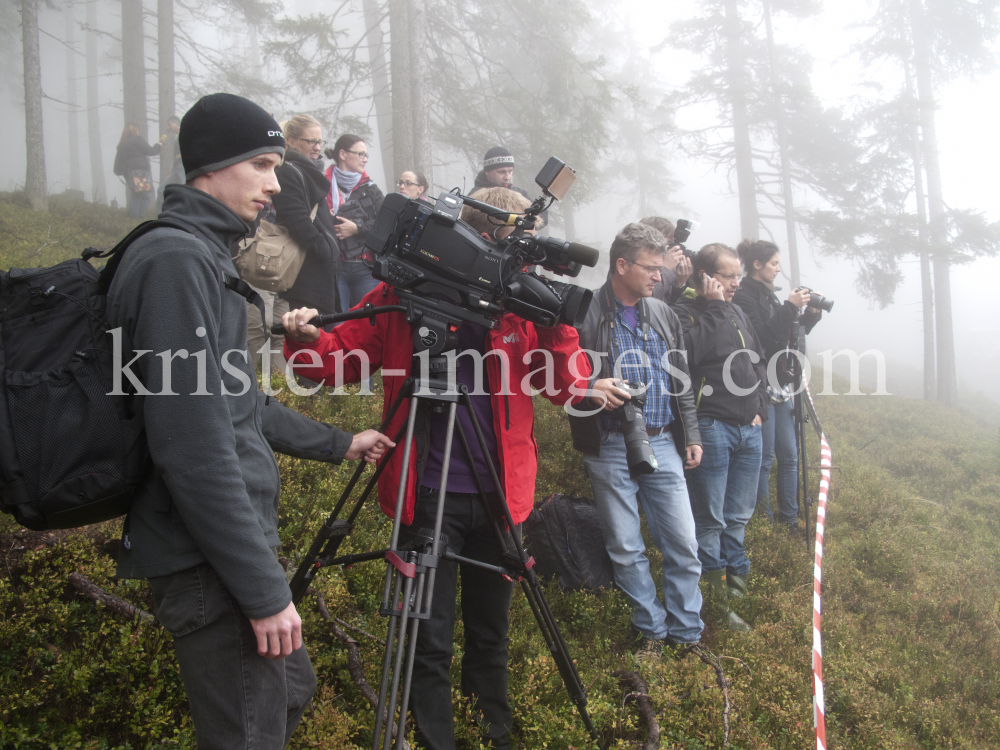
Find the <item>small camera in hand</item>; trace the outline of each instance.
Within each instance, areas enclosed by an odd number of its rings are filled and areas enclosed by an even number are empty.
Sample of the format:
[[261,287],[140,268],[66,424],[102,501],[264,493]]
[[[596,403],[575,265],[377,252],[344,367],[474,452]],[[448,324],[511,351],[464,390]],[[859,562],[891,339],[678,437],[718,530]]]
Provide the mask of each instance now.
[[626,448],[626,455],[630,478],[634,480],[639,476],[652,473],[658,469],[657,459],[650,444],[642,411],[646,404],[645,389],[642,384],[632,381],[619,381],[616,385],[630,394],[631,398],[615,411],[619,418]]
[[814,292],[809,287],[798,287],[795,291],[805,291],[810,293],[810,300],[807,306],[827,312],[832,312],[832,308],[834,304],[833,300],[824,297]]

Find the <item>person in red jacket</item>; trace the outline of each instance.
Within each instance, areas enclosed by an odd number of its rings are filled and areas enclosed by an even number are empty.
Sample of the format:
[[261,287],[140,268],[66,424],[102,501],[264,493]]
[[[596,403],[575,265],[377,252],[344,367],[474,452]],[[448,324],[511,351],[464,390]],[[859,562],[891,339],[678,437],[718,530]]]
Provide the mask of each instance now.
[[[505,496],[515,525],[523,522],[533,507],[538,448],[533,433],[532,387],[558,406],[572,406],[584,399],[592,368],[579,346],[577,331],[566,325],[544,329],[507,312],[493,330],[467,323],[458,329],[457,383],[467,385]],[[498,749],[510,748],[511,712],[507,696],[507,648],[508,614],[513,583],[496,574],[476,567],[441,562],[436,579],[431,620],[421,625],[415,657],[410,705],[426,746],[435,750],[451,750],[455,747],[449,669],[452,657],[457,569],[462,573],[461,603],[465,630],[465,648],[462,661],[462,692],[475,700],[486,744]],[[372,371],[382,367],[385,414],[412,371],[413,329],[398,311],[378,316],[373,327],[367,319],[344,322],[328,334],[307,323],[317,312],[302,308],[284,315],[286,357],[294,358],[296,373],[319,383],[357,382],[368,374],[361,366],[364,355]],[[455,554],[502,566],[499,546],[482,503],[478,500],[474,474],[482,478],[487,492],[496,492],[466,410],[457,410],[475,458],[471,466],[456,436],[452,449],[442,531],[447,538],[447,548]],[[446,417],[428,409],[417,415],[399,540],[410,543],[421,528],[432,529],[441,484]],[[399,446],[379,480],[379,502],[386,515],[393,516],[405,446]],[[474,198],[505,211],[524,211],[529,203],[522,196],[503,187],[473,192]],[[495,228],[481,212],[465,207],[461,218],[489,240]],[[391,286],[382,283],[361,300],[376,306],[401,303]],[[384,432],[394,435],[407,420],[409,402],[405,400]],[[475,357],[462,354],[476,352],[483,358],[482,388],[475,389]],[[513,229],[505,227],[496,234],[499,240]]]

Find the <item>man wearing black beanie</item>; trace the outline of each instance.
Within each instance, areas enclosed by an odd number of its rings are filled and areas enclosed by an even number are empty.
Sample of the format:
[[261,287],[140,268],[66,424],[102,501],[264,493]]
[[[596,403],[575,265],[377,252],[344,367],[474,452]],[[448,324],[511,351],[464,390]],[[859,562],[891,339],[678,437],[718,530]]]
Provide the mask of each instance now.
[[277,750],[285,746],[315,691],[316,679],[301,637],[301,623],[276,552],[280,478],[273,451],[336,464],[345,459],[376,460],[392,442],[373,429],[354,436],[296,413],[260,392],[246,346],[247,301],[230,257],[230,246],[250,233],[250,225],[279,189],[274,172],[286,149],[279,126],[267,112],[246,99],[226,93],[203,97],[182,119],[179,139],[187,183],[167,185],[160,218],[184,228],[155,228],[134,241],[123,256],[108,293],[108,323],[121,334],[123,372],[137,389],[136,411],[141,413],[153,465],[137,490],[123,529],[117,576],[149,579],[158,621],[172,634],[200,748],[247,747]]
[[[513,185],[513,177],[515,161],[512,152],[502,146],[494,146],[487,151],[483,161],[483,168],[475,177],[474,190],[495,187],[504,187],[515,191],[531,201],[531,197],[525,190]],[[540,214],[541,222],[538,228],[547,223],[548,216],[546,210]]]

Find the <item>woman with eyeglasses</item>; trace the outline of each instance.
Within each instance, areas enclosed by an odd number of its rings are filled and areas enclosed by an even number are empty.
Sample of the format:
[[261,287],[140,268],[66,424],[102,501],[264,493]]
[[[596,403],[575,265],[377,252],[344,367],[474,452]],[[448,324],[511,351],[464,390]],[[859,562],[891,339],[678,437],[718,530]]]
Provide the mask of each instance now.
[[[330,189],[329,180],[323,175],[321,158],[323,144],[321,124],[312,115],[295,115],[282,125],[286,143],[286,151],[283,162],[275,171],[281,190],[272,199],[277,223],[285,227],[291,236],[306,252],[306,259],[293,286],[279,295],[296,309],[308,300],[322,314],[338,311],[336,283],[339,259],[333,216],[325,199]],[[315,219],[309,218],[316,207]]]
[[761,452],[761,424],[767,413],[764,352],[748,319],[732,301],[740,282],[740,260],[735,250],[717,242],[703,247],[692,260],[692,278],[696,296],[684,298],[673,307],[684,330],[692,387],[694,391],[703,446],[702,463],[686,473],[703,573],[722,605],[725,625],[731,630],[743,632],[750,627],[728,607],[728,598],[745,596],[750,565],[744,546],[745,527],[754,510]]
[[427,198],[427,193],[429,189],[427,178],[420,172],[413,170],[407,170],[402,173],[396,184],[399,193],[401,193],[412,199]]
[[[314,308],[323,313],[338,312],[337,283],[339,253],[334,235],[333,217],[325,200],[330,190],[330,183],[323,173],[320,159],[322,152],[322,126],[313,116],[303,114],[294,116],[281,125],[286,145],[283,163],[274,170],[281,190],[272,197],[274,215],[271,220],[285,228],[291,237],[305,252],[305,259],[293,285],[272,298],[273,319],[278,322],[284,312],[305,306]],[[251,305],[248,309],[248,346],[255,362],[266,338],[257,310]],[[272,337],[270,346],[272,370],[283,371],[282,337]],[[267,304],[269,294],[262,294]]]
[[[777,382],[768,384],[768,419],[763,428],[763,447],[757,494],[757,504],[770,520],[795,536],[800,535],[796,497],[798,462],[792,402],[793,382],[791,354],[778,357],[775,367]],[[746,239],[737,248],[746,274],[734,298],[758,332],[769,362],[778,353],[789,347],[793,325],[797,322],[804,324],[807,334],[816,324],[823,313],[819,310],[809,307],[810,295],[806,289],[793,289],[785,302],[781,303],[775,293],[774,283],[781,269],[779,251],[774,242]],[[769,501],[769,476],[777,453],[777,479],[776,506],[773,510]]]
[[335,162],[325,171],[333,186],[327,202],[335,216],[335,232],[340,248],[341,265],[338,283],[341,311],[346,311],[359,303],[363,297],[377,285],[362,257],[365,250],[365,241],[383,201],[383,193],[368,176],[365,170],[369,157],[367,145],[359,135],[345,134],[338,138],[333,148],[326,151],[326,156]]

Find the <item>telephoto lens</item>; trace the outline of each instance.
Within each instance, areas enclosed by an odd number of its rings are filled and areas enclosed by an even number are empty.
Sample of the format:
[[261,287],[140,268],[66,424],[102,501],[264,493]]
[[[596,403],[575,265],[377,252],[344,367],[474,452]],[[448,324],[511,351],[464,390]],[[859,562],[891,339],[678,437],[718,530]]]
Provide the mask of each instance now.
[[834,301],[816,293],[807,287],[800,287],[810,293],[810,300],[807,306],[827,312],[832,312]]
[[641,475],[652,473],[658,469],[658,463],[650,444],[642,412],[646,402],[644,389],[641,384],[630,382],[622,382],[617,385],[630,393],[631,398],[616,410],[619,417],[626,449],[627,462],[630,478],[634,480]]

